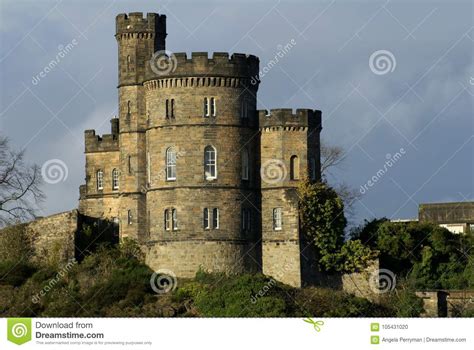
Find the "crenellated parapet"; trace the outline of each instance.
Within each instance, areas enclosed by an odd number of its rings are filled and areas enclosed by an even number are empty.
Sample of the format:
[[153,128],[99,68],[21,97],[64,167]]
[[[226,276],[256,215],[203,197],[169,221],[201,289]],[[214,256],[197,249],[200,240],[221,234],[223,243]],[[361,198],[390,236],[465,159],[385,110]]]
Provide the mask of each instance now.
[[[156,87],[168,87],[185,86],[194,87],[205,86],[219,82],[220,86],[230,86],[244,82],[249,85],[251,80],[255,82],[259,72],[259,60],[257,56],[236,53],[231,55],[228,53],[219,52],[213,53],[212,58],[209,57],[207,52],[193,52],[190,59],[186,53],[178,53],[170,54],[167,62],[155,62],[151,61],[147,68],[147,80],[156,82],[148,85]],[[229,78],[227,80],[216,80],[217,77]],[[184,82],[178,78],[190,78]]]
[[152,37],[157,33],[166,35],[166,16],[155,13],[147,13],[145,18],[142,12],[133,12],[128,14],[120,14],[116,16],[116,36],[117,40],[123,39],[134,38],[140,35],[146,37]]
[[308,109],[297,109],[295,114],[292,109],[273,109],[271,110],[258,110],[259,124],[259,128],[263,131],[268,131],[277,128],[284,128],[290,130],[321,129],[321,111]]
[[112,152],[119,151],[119,134],[107,134],[100,136],[95,134],[95,130],[85,130],[85,153],[102,152]]

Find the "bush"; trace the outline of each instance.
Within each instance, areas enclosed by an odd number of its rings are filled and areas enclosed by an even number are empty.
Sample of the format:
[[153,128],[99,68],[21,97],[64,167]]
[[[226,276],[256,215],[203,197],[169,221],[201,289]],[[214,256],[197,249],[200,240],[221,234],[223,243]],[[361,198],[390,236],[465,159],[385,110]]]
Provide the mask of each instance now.
[[0,285],[9,285],[17,287],[25,283],[28,278],[30,278],[35,269],[32,265],[23,262],[5,261],[0,263]]
[[[278,292],[282,290],[280,284],[265,276],[261,275],[252,275],[246,274],[237,276],[228,276],[221,278],[217,285],[207,285],[206,288],[195,296],[195,302],[198,309],[203,316],[211,317],[279,317],[286,315],[286,303],[284,298]],[[201,272],[198,280],[205,281],[215,280],[212,275],[207,276]]]

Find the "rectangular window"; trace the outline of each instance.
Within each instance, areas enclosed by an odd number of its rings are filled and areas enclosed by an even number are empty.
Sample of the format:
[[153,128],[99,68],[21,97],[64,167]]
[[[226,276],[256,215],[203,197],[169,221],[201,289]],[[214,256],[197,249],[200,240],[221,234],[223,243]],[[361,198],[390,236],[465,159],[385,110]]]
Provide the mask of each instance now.
[[273,211],[273,229],[276,230],[281,230],[282,228],[282,209],[280,208],[274,208]]
[[219,210],[218,208],[214,208],[213,211],[213,227],[214,229],[218,229],[219,227]]
[[118,190],[119,188],[119,173],[117,169],[114,169],[112,173],[112,186],[113,190]]
[[173,230],[177,230],[178,228],[177,211],[174,207],[172,210],[172,224]]
[[147,152],[147,177],[148,185],[152,184],[151,183],[151,159],[150,154],[151,153]]
[[216,168],[216,151],[213,147],[209,146],[208,145],[205,149],[204,161],[205,169],[205,176],[207,180],[217,179]]
[[128,225],[132,225],[133,221],[132,211],[130,210],[128,210],[128,215],[127,222],[128,220]]
[[316,179],[316,162],[315,158],[311,158],[310,161],[311,180],[315,181]]
[[176,153],[174,149],[170,147],[170,148],[167,149],[166,154],[166,179],[171,181],[176,180],[176,162],[177,158]]
[[216,102],[214,97],[211,97],[210,100],[210,105],[211,113],[210,111],[211,116],[216,116]]
[[204,208],[203,215],[203,227],[204,229],[208,229],[210,228],[209,223],[210,225],[209,214],[209,210],[208,208]]
[[242,100],[241,109],[241,119],[247,119],[248,117],[248,107],[246,99]]
[[206,96],[204,99],[203,110],[204,108],[204,115],[205,117],[209,117],[209,100]]
[[171,118],[175,118],[175,103],[174,99],[171,99],[171,104],[170,109],[171,107],[171,114],[170,112]]
[[249,208],[242,208],[241,211],[241,230],[244,231],[250,231],[251,225],[251,212]]
[[170,229],[170,225],[171,221],[170,214],[171,214],[169,209],[165,209],[164,214],[164,229],[167,231],[171,230]]
[[104,185],[103,180],[103,174],[102,170],[99,170],[97,173],[97,189],[99,190],[103,190]]
[[165,109],[165,113],[166,119],[169,119],[170,115],[169,114],[170,111],[169,106],[170,108],[169,104],[169,100],[167,98],[166,100]]

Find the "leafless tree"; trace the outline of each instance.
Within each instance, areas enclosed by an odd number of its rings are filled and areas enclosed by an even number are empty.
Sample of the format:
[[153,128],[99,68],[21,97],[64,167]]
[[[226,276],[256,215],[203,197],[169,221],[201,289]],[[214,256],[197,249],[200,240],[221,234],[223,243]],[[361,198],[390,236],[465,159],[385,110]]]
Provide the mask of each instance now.
[[[321,170],[322,178],[326,181],[328,181],[328,175],[332,175],[330,171],[341,167],[346,158],[346,152],[342,147],[338,146],[329,145],[323,141],[321,143]],[[360,192],[352,188],[347,183],[340,183],[332,184],[332,186],[344,203],[346,214],[349,218],[354,215],[354,205],[357,199],[360,198]]]
[[44,195],[40,187],[43,181],[41,174],[41,170],[38,166],[26,164],[24,160],[24,151],[17,152],[11,149],[7,138],[0,135],[0,227],[34,218],[37,205],[44,199]]
[[341,165],[341,163],[345,160],[346,156],[345,152],[343,148],[338,146],[331,146],[321,141],[321,173],[324,175],[328,174],[332,168],[336,168]]

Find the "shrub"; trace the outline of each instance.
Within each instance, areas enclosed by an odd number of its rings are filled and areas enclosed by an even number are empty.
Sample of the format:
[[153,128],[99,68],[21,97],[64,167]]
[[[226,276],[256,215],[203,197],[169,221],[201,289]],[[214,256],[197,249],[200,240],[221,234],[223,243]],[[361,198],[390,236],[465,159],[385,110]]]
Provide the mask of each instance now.
[[0,285],[9,285],[17,287],[25,283],[28,278],[30,278],[35,269],[32,265],[22,262],[9,261],[0,262]]

